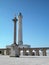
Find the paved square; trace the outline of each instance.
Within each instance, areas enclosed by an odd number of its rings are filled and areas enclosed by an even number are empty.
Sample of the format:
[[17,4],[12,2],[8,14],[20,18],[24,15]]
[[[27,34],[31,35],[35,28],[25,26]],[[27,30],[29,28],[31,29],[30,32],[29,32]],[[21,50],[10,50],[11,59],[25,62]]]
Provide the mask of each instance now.
[[23,57],[25,56],[18,57],[20,58],[6,56],[0,55],[0,65],[49,65],[49,56],[45,57],[41,57],[40,55],[40,57],[34,56],[27,56]]

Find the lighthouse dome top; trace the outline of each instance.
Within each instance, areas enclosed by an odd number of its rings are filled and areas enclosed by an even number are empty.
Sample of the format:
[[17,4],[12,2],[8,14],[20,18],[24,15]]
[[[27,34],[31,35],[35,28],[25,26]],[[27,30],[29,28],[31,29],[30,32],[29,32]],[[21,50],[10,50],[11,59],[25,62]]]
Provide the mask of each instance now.
[[21,16],[22,15],[20,11],[19,15]]
[[19,18],[19,16],[22,17],[23,17],[21,11],[18,16]]

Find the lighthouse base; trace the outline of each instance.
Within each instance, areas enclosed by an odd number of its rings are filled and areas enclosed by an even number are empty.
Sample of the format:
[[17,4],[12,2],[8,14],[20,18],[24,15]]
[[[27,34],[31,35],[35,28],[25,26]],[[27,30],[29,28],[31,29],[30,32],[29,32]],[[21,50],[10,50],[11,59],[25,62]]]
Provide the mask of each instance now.
[[10,57],[19,57],[20,56],[19,53],[19,49],[17,45],[13,44],[12,43],[10,50]]

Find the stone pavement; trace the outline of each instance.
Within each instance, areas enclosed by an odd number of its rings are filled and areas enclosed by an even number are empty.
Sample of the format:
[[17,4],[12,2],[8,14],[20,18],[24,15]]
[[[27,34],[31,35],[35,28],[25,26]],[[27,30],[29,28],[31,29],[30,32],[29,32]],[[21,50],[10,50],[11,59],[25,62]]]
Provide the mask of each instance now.
[[22,56],[18,58],[14,57],[4,56],[6,55],[2,56],[4,55],[0,55],[0,65],[49,65],[49,56],[44,57],[46,56],[42,57],[41,55],[40,57],[36,56]]

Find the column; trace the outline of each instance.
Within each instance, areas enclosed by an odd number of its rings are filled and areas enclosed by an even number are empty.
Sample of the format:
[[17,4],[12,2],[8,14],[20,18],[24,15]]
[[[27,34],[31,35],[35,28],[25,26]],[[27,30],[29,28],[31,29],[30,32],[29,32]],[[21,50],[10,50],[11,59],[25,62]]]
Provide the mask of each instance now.
[[14,22],[14,44],[16,44],[16,26],[17,18],[15,16],[13,20]]
[[6,48],[6,55],[10,55],[10,49],[8,48]]
[[19,52],[19,56],[20,54],[20,50],[21,52],[20,48],[18,48]]
[[15,16],[13,20],[14,22],[14,43],[11,45],[10,50],[10,57],[19,57],[20,56],[19,53],[19,49],[17,44],[16,43],[16,26],[17,18]]
[[36,56],[39,56],[39,49],[36,49]]
[[6,55],[6,50],[4,50],[4,55]]
[[23,55],[25,55],[26,51],[24,47],[23,50]]
[[19,13],[18,18],[18,45],[23,45],[22,36],[22,15],[23,14]]
[[44,56],[48,55],[46,53],[46,49],[43,49],[43,56]]
[[31,56],[32,54],[32,50],[30,48],[29,52]]

